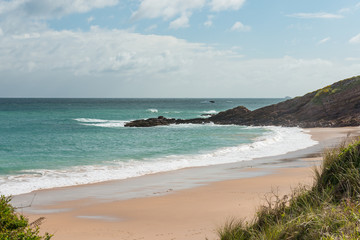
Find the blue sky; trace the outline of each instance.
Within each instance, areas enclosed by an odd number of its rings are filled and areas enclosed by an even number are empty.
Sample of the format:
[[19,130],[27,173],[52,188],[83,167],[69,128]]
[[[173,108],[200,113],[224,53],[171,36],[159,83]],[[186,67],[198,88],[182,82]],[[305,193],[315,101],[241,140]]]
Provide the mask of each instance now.
[[111,0],[0,0],[0,97],[273,97],[298,96],[345,78],[360,74],[360,0],[337,1],[333,0],[301,1],[274,0]]

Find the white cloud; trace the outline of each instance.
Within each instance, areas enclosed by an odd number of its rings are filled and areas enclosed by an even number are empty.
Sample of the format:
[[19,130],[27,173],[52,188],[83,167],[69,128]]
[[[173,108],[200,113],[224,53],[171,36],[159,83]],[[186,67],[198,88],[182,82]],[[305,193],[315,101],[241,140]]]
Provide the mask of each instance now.
[[189,27],[189,17],[192,15],[188,13],[183,13],[180,17],[171,22],[170,23],[169,27],[173,29],[176,29]]
[[331,38],[329,37],[327,37],[323,39],[319,41],[318,40],[318,44],[323,44],[331,40]]
[[24,4],[27,0],[16,0],[10,1],[0,0],[0,15],[5,13],[10,12],[18,8],[19,8],[19,6]]
[[[170,0],[140,0],[141,2],[138,8],[132,15],[132,19],[145,19],[162,18],[167,21],[172,20],[170,24],[169,28],[180,28],[189,26],[189,16],[191,16],[194,11],[203,9],[206,6],[210,6],[212,11],[237,10],[244,4],[245,0]],[[208,20],[203,24],[209,28],[212,24],[212,19],[208,18]],[[177,18],[174,20],[171,19]]]
[[19,34],[25,32],[32,32],[41,31],[47,28],[46,19],[59,18],[68,14],[75,13],[84,13],[96,8],[100,8],[117,5],[119,0],[63,0],[59,1],[43,0],[14,0],[12,1],[0,0],[0,26],[3,30],[4,34]]
[[209,27],[211,27],[213,24],[212,20],[206,20],[208,21],[204,22],[204,26]]
[[147,32],[153,31],[154,30],[158,28],[159,27],[155,24],[152,25],[147,28],[146,29]]
[[212,10],[215,11],[232,10],[237,10],[241,8],[245,2],[245,0],[211,0],[210,5]]
[[360,58],[358,57],[349,57],[344,59],[347,61],[360,61]]
[[243,24],[244,23],[242,23],[238,21],[237,22],[236,21],[232,27],[231,26],[231,31],[250,31],[251,29],[251,27]]
[[322,12],[318,12],[320,13],[298,13],[287,15],[287,16],[291,17],[307,19],[336,19],[343,18],[343,16],[338,14],[334,14]]
[[91,15],[87,20],[88,23],[91,23],[94,19],[93,15],[92,17]]
[[95,8],[101,8],[117,5],[119,0],[64,0],[60,1],[42,0],[14,0],[10,2],[4,0],[0,0],[0,14],[13,13],[20,14],[28,17],[41,18],[47,18],[60,17],[68,14],[75,13],[82,13],[87,12]]
[[[25,34],[5,37],[0,39],[0,69],[24,72],[45,71],[59,70],[79,75],[96,74],[111,72],[116,75],[118,73],[124,74],[132,72],[134,76],[141,72],[150,74],[165,71],[172,71],[189,61],[184,55],[191,53],[193,49],[208,51],[199,44],[193,44],[168,36],[144,35],[118,30],[103,30],[97,27],[92,27],[89,32],[57,31],[50,30],[37,34]],[[30,61],[32,67],[28,68]]]
[[168,20],[188,12],[192,12],[193,10],[202,8],[205,4],[205,0],[170,0],[172,1],[164,0],[142,0],[140,5],[137,11],[132,14],[132,18],[136,19],[149,18],[158,18],[160,17]]
[[357,44],[360,43],[360,33],[350,39],[349,42],[349,43],[353,44]]
[[351,12],[351,9],[349,8],[343,8],[339,10],[339,13],[347,13]]
[[282,58],[264,59],[244,59],[239,52],[218,50],[208,45],[188,42],[171,36],[146,35],[117,30],[105,30],[93,26],[89,32],[73,31],[62,31],[46,30],[37,34],[31,32],[17,36],[4,35],[0,40],[0,86],[0,96],[10,96],[15,94],[19,96],[37,96],[52,97],[61,96],[84,97],[220,97],[269,97],[296,96],[327,85],[332,82],[358,73],[359,64],[348,64],[340,65],[324,59],[299,59],[287,56]]
[[305,67],[322,66],[329,67],[333,66],[333,63],[331,61],[325,60],[319,58],[315,59],[296,59],[292,57],[288,56],[286,56],[282,59],[284,59],[284,62],[282,66],[283,67],[287,69],[296,69]]
[[356,12],[360,7],[360,2],[356,4],[355,4],[351,7],[347,7],[343,8],[338,11],[340,13],[347,14]]
[[208,15],[207,19],[208,20],[204,22],[204,26],[209,27],[211,27],[213,24],[213,20],[214,16],[212,15]]

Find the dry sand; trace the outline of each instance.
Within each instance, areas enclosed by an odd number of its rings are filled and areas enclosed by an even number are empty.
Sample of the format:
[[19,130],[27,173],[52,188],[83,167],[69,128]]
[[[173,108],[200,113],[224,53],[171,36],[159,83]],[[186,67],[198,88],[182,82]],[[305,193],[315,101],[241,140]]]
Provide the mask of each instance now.
[[[309,186],[312,182],[312,167],[320,162],[321,157],[308,156],[308,167],[284,168],[276,167],[268,175],[209,183],[203,186],[177,191],[171,191],[167,194],[159,196],[136,198],[125,200],[101,201],[93,198],[89,199],[79,199],[72,201],[63,201],[50,206],[43,206],[44,209],[68,209],[68,211],[45,214],[29,214],[30,221],[44,215],[47,219],[41,226],[41,232],[47,231],[54,234],[54,240],[70,240],[74,239],[81,240],[113,240],[117,239],[132,240],[138,239],[155,240],[166,240],[175,239],[180,240],[217,239],[216,230],[231,218],[245,218],[250,221],[253,217],[256,209],[263,200],[265,195],[273,190],[281,195],[290,193],[292,188],[297,187],[300,183]],[[349,135],[360,135],[360,128],[356,127],[336,128],[326,129],[320,128],[310,129],[309,132],[314,140],[322,142],[332,139],[337,142]],[[243,172],[257,172],[262,170],[258,168],[242,169]],[[73,194],[76,194],[77,188],[73,187]],[[51,198],[52,190],[46,192]],[[297,160],[304,161],[306,157]]]

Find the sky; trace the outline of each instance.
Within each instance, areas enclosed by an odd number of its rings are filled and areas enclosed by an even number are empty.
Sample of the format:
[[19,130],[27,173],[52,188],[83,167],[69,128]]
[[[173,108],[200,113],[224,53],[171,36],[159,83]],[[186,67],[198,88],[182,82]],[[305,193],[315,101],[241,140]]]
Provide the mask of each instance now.
[[337,81],[360,74],[360,0],[301,0],[121,0],[0,0],[0,97],[82,97],[126,98],[133,97],[169,98],[245,98],[299,96]]

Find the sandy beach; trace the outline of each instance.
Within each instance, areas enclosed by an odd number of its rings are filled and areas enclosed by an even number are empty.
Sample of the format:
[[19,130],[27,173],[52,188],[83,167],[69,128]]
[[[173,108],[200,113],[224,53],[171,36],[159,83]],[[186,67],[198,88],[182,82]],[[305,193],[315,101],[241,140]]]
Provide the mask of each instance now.
[[[217,239],[216,231],[229,219],[236,218],[252,219],[256,210],[269,192],[275,191],[282,195],[290,193],[291,189],[296,187],[300,184],[309,186],[312,182],[313,168],[321,163],[321,151],[325,148],[330,148],[347,137],[360,135],[360,127],[347,127],[345,128],[316,128],[308,130],[314,140],[319,141],[318,145],[313,148],[259,161],[245,165],[229,164],[225,166],[194,168],[135,179],[57,189],[38,191],[31,206],[19,209],[32,221],[43,215],[46,219],[41,226],[41,232],[48,232],[54,235],[54,240],[85,239],[89,240],[96,239],[108,240],[118,239],[130,240],[140,239],[155,240],[185,239],[189,240],[202,239]],[[140,191],[134,191],[125,196],[117,194],[121,191],[123,185],[135,184],[139,184]],[[25,200],[30,201],[34,193],[14,196],[14,203],[22,206],[26,205]],[[153,185],[145,185],[152,181]]]

